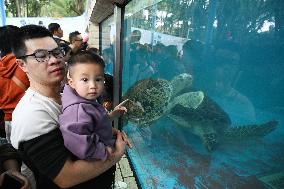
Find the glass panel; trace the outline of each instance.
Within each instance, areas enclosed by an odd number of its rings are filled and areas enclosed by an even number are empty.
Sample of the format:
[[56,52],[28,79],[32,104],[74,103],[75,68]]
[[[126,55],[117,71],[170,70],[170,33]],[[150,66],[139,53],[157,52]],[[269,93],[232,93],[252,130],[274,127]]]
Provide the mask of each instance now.
[[[134,147],[128,151],[142,188],[226,188],[230,189],[249,188],[284,188],[284,144],[283,140],[284,130],[284,76],[284,8],[281,0],[272,0],[268,1],[256,0],[247,1],[205,0],[198,1],[188,0],[177,0],[149,1],[133,0],[126,7],[124,25],[123,82],[122,87],[123,99],[128,98],[138,103],[132,105],[128,112],[128,119],[125,119],[123,128],[132,140]],[[139,110],[139,102],[145,111],[134,111]]]
[[102,34],[101,42],[102,40],[101,46],[102,44],[102,55],[104,59],[105,63],[105,73],[110,74],[108,75],[113,75],[113,71],[114,55],[114,51],[113,47],[115,38],[115,33],[114,26],[115,28],[114,21],[114,17],[113,15],[110,17],[102,23],[101,28],[102,26],[101,36]]
[[101,54],[104,60],[105,64],[105,70],[104,68],[105,76],[105,90],[102,96],[102,103],[105,108],[110,112],[113,108],[113,78],[114,58],[114,45],[115,33],[114,26],[115,28],[114,20],[114,16],[112,15],[101,23],[101,34],[100,38],[101,42],[101,47],[100,47],[102,51]]

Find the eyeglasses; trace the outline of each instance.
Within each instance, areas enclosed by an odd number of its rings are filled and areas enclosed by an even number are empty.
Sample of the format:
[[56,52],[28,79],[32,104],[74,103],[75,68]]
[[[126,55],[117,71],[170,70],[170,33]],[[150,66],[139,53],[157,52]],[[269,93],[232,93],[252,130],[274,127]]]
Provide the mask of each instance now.
[[75,41],[81,41],[82,43],[83,39],[75,39]]
[[51,55],[52,54],[55,58],[60,59],[64,57],[65,53],[63,49],[59,48],[55,48],[55,49],[49,51],[44,49],[39,49],[34,51],[34,53],[27,55],[25,55],[17,57],[18,59],[22,59],[30,56],[34,56],[37,61],[40,62],[46,62],[50,59]]

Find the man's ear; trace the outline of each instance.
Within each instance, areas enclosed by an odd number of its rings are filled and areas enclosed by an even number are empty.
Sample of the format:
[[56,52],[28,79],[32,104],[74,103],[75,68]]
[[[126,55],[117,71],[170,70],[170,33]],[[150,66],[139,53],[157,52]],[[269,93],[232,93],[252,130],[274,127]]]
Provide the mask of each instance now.
[[27,72],[26,64],[25,61],[24,61],[21,59],[16,59],[16,61],[20,68],[25,72]]

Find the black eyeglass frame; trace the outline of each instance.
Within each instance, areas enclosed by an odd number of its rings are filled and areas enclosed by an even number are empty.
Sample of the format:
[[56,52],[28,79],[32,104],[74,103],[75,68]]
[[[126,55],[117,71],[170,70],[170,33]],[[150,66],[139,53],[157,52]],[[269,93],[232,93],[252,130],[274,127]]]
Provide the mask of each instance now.
[[[34,53],[30,54],[17,57],[18,59],[22,59],[26,58],[30,56],[32,56],[39,62],[46,62],[50,59],[51,55],[52,54],[55,58],[60,59],[61,59],[65,56],[65,52],[62,48],[58,47],[52,50],[40,49],[35,50]],[[37,57],[36,54],[40,52],[45,52],[45,54],[46,56],[48,52],[48,56],[47,56],[43,58],[41,57]],[[59,50],[60,53],[58,54],[54,52],[57,50]]]

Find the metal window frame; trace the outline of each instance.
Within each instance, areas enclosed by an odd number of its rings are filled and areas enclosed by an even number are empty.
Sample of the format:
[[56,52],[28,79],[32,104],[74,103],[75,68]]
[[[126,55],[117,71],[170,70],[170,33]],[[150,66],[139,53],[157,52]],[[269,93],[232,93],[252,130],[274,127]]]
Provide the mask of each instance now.
[[[114,14],[115,32],[114,51],[114,77],[113,84],[114,82],[113,97],[113,102],[114,106],[118,105],[121,99],[121,95],[122,73],[122,61],[123,63],[122,56],[122,42],[121,42],[123,38],[122,28],[123,18],[123,8],[118,6],[119,5],[115,4],[114,9]],[[119,128],[122,124],[121,119],[115,119],[114,122],[114,126],[115,128]]]
[[[124,20],[125,6],[132,0],[127,0],[123,5],[115,4],[114,9],[114,15],[115,31],[114,52],[114,82],[113,80],[114,85],[113,92],[114,90],[113,97],[113,103],[115,107],[121,101],[122,95],[122,78],[123,56],[123,48],[124,30],[123,25],[124,27]],[[133,171],[133,174],[135,178],[138,188],[138,189],[142,189],[141,184],[139,181],[137,174],[134,170],[135,170],[134,166],[128,153],[126,153],[126,155],[129,161],[130,166]],[[99,23],[99,47],[101,54],[102,52],[102,26],[103,22],[107,20],[110,17],[108,17]],[[114,120],[114,127],[117,128],[121,129],[122,127],[122,123],[121,119],[117,119],[119,120]]]

